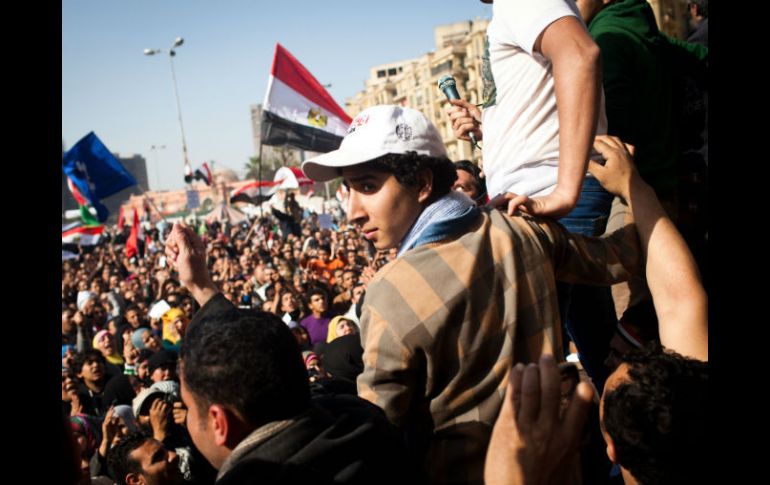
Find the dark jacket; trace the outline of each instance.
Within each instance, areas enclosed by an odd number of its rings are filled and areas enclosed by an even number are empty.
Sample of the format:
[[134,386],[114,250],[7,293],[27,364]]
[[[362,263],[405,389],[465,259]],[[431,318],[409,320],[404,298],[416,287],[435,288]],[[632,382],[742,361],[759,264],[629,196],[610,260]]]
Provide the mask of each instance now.
[[344,483],[378,484],[413,483],[418,477],[415,467],[409,463],[397,436],[381,410],[372,404],[355,396],[336,395],[332,396],[315,397],[310,409],[298,417],[288,427],[277,432],[265,440],[253,445],[233,462],[215,484],[220,485],[249,484]]
[[[256,430],[239,444],[221,470],[216,485],[252,484],[341,483],[383,484],[420,482],[417,468],[406,454],[400,437],[379,407],[356,396],[332,393],[313,394],[311,406],[285,427],[265,433],[265,428],[276,425],[270,423]],[[235,306],[219,293],[203,306],[191,321],[191,327],[204,318],[220,312],[232,310]],[[256,435],[267,435],[256,441]]]

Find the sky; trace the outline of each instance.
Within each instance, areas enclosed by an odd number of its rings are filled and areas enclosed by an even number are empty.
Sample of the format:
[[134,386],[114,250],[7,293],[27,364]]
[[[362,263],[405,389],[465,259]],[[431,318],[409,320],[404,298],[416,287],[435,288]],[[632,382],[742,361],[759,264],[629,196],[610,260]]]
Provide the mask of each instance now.
[[245,163],[254,155],[249,106],[263,102],[276,41],[286,48],[323,84],[332,84],[328,91],[344,109],[345,100],[364,88],[371,66],[417,57],[435,49],[433,27],[476,18],[491,18],[491,6],[476,0],[399,0],[367,2],[340,0],[313,1],[179,0],[62,0],[62,140],[65,151],[93,130],[110,150],[121,155],[140,154],[146,158],[150,190],[182,188],[183,153],[179,122],[168,55],[143,56],[144,48],[169,49],[176,37],[184,37],[184,44],[176,49],[174,64],[189,158],[193,169],[205,162],[215,161],[215,169],[230,168],[243,177]]

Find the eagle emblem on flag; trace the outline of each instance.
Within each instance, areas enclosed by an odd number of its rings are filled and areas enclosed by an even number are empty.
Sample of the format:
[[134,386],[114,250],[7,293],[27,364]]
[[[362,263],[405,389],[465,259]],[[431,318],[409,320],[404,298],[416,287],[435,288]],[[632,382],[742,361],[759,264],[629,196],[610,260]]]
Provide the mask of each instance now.
[[324,128],[327,124],[328,119],[326,115],[322,113],[321,109],[316,107],[317,108],[311,108],[308,113],[308,122],[309,124],[320,128]]

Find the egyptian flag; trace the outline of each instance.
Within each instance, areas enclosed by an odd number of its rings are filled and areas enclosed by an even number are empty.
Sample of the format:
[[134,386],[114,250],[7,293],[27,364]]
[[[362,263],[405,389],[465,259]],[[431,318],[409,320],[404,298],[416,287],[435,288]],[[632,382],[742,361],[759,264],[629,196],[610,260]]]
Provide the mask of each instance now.
[[200,180],[208,186],[210,186],[212,182],[212,175],[210,170],[206,162],[202,163],[203,172],[200,168],[195,170],[194,179]]
[[86,226],[80,221],[75,222],[62,227],[62,243],[67,244],[94,245],[99,242],[100,237],[104,230],[104,225],[94,226]]
[[[254,181],[243,186],[231,192],[230,199],[230,203],[239,202],[245,202],[254,204],[258,204],[270,198],[272,194],[269,193],[269,189],[278,183],[274,181]],[[261,186],[263,190],[259,191]]]
[[261,132],[261,142],[265,145],[289,145],[300,149],[325,153],[338,148],[352,120],[307,69],[291,54],[291,53],[277,43],[266,95],[262,109]]

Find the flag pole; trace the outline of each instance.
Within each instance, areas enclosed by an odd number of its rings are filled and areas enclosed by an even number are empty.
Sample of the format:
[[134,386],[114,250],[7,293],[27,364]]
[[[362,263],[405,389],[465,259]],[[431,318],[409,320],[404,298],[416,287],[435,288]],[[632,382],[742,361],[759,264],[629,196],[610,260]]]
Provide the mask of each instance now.
[[137,185],[140,189],[142,191],[142,195],[146,201],[147,200],[150,203],[151,207],[155,210],[163,221],[163,222],[168,223],[168,222],[163,215],[158,209],[155,205],[152,199],[147,195],[147,191],[139,184],[137,182]]
[[262,203],[263,205],[262,194],[262,147],[263,145],[260,137],[258,160],[259,160],[258,177],[258,195],[260,214],[260,218],[264,217]]
[[255,219],[250,228],[245,238],[246,242],[248,242],[252,233],[260,220],[260,218],[255,218]]

